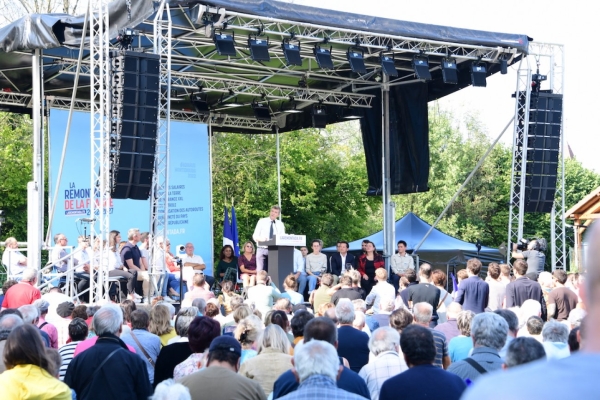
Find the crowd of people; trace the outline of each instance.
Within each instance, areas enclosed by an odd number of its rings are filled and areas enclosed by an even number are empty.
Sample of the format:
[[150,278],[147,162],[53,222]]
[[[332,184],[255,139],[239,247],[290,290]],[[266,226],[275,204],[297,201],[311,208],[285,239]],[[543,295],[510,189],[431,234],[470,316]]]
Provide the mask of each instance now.
[[[512,266],[490,263],[484,278],[480,261],[473,257],[457,274],[456,288],[448,285],[446,273],[427,264],[416,265],[401,240],[388,272],[373,243],[365,241],[362,255],[349,255],[347,242],[338,243],[338,252],[328,259],[322,252],[321,240],[311,241],[312,252],[298,249],[293,272],[279,289],[270,279],[264,257],[260,263],[250,241],[238,259],[230,246],[223,246],[216,270],[217,286],[202,272],[203,260],[194,259],[192,243],[186,247],[193,268],[184,285],[190,285],[178,308],[164,296],[153,296],[151,303],[141,303],[134,293],[136,286],[124,275],[130,295],[126,300],[87,305],[66,296],[58,285],[42,295],[38,287],[38,270],[25,265],[17,278],[4,285],[0,326],[0,382],[3,398],[18,399],[256,399],[448,399],[553,398],[568,393],[583,398],[595,398],[591,377],[598,371],[600,342],[593,328],[600,317],[600,286],[595,284],[600,278],[600,224],[591,227],[589,255],[585,274],[568,274],[561,270],[532,274],[525,259],[518,257]],[[114,269],[131,274],[134,283],[149,270],[142,251],[136,251],[140,233],[130,229],[124,249],[114,257]],[[283,225],[259,220],[255,240],[261,241],[284,229]],[[240,292],[237,280],[224,280],[230,268],[238,268],[245,289]],[[157,258],[168,261],[169,240],[156,238],[163,252]],[[168,287],[171,278],[161,270],[160,276]],[[274,208],[268,220],[274,221],[279,210]],[[118,243],[118,231],[108,245]]]

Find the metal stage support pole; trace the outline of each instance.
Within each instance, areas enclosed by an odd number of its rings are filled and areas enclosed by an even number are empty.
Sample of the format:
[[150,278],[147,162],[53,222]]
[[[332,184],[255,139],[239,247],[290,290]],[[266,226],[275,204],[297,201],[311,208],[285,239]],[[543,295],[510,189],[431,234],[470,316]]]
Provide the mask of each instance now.
[[212,122],[212,118],[208,118],[208,130],[209,152],[209,177],[210,189],[210,225],[211,229],[210,234],[210,245],[211,259],[214,259],[214,218],[213,195],[213,137]]
[[41,266],[41,256],[43,225],[44,189],[44,164],[43,160],[44,150],[43,102],[43,83],[42,50],[37,49],[33,51],[32,64],[32,108],[33,130],[33,169],[32,180],[27,185],[28,214],[27,233],[28,253],[29,265],[34,267],[39,270]]
[[[110,167],[110,70],[109,49],[110,45],[109,36],[109,17],[108,6],[99,0],[89,2],[90,12],[90,74],[91,128],[91,151],[90,202],[90,218],[95,219],[90,225],[90,248],[93,248],[96,238],[102,241],[108,239],[109,229],[109,217],[111,205],[109,171]],[[90,304],[109,297],[107,272],[108,249],[101,244],[98,248],[98,256],[90,258]]]
[[156,236],[163,236],[166,244],[168,229],[168,212],[169,168],[170,125],[171,115],[171,34],[172,24],[169,6],[167,0],[162,0],[153,21],[154,31],[154,53],[160,55],[160,89],[157,137],[153,181],[151,196],[151,211],[149,250],[150,255],[149,266],[154,264],[154,245]]
[[[276,134],[276,150],[277,168],[277,172],[278,194],[278,205],[281,209],[282,198],[281,195],[281,170],[280,147],[280,141],[279,126],[275,124]],[[280,217],[279,217],[281,220],[281,211],[280,212]]]
[[386,74],[382,74],[383,80],[381,87],[382,93],[382,125],[383,129],[382,136],[382,187],[383,209],[383,219],[384,237],[383,254],[386,271],[390,272],[390,264],[391,258],[394,253],[395,231],[395,204],[391,199],[390,141],[389,108],[389,78]]

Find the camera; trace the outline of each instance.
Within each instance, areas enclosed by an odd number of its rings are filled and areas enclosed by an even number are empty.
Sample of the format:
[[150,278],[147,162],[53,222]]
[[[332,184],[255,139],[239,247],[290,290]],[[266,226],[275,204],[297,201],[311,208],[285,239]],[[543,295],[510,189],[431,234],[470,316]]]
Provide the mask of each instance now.
[[517,250],[523,251],[527,250],[528,244],[529,246],[530,240],[528,239],[524,239],[522,238],[516,243],[517,247],[516,245]]

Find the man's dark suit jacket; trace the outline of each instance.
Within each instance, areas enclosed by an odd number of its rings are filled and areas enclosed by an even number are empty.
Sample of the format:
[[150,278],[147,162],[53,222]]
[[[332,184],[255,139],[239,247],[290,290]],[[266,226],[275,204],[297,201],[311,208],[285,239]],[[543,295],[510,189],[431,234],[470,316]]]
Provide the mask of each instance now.
[[354,255],[347,253],[346,258],[344,265],[342,265],[342,261],[340,253],[336,253],[331,256],[330,263],[331,273],[338,276],[342,275],[342,271],[345,270],[345,263],[351,263],[354,269],[356,268]]
[[346,358],[352,370],[358,373],[362,367],[368,363],[369,359],[369,347],[368,349],[369,336],[365,333],[354,328],[355,327],[345,325],[338,328],[338,356]]
[[489,286],[487,283],[477,276],[471,276],[461,282],[458,288],[455,300],[457,302],[463,306],[463,310],[468,310],[477,314],[479,313],[483,313],[488,305],[489,297]]
[[539,283],[526,277],[519,277],[514,281],[509,283],[506,288],[506,308],[509,308],[522,305],[526,300],[531,299],[539,301],[541,304],[542,319],[546,321],[547,310],[546,303],[543,297],[543,293]]

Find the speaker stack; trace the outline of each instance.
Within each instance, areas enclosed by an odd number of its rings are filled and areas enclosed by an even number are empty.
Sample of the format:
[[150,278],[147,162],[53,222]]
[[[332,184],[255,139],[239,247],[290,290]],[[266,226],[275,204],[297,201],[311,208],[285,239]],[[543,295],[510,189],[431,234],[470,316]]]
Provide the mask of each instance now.
[[115,199],[130,199],[145,200],[149,198],[152,185],[157,137],[159,102],[160,55],[130,51],[111,52],[111,118],[111,163],[110,167],[111,179],[111,196]]

